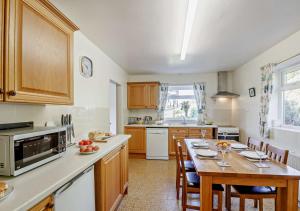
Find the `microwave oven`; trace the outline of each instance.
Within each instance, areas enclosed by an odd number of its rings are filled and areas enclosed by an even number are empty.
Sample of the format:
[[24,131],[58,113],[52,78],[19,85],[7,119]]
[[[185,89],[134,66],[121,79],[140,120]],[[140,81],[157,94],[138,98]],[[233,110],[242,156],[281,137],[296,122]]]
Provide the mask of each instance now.
[[40,166],[46,163],[61,157],[66,151],[66,127],[34,127],[32,122],[22,123],[0,124],[0,175],[9,176],[16,176]]

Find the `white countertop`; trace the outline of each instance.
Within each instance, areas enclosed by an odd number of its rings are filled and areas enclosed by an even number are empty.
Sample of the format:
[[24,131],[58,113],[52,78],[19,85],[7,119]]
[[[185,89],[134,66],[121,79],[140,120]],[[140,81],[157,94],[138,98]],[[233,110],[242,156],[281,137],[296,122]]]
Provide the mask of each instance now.
[[111,151],[127,141],[130,137],[130,135],[119,135],[112,138],[106,143],[96,143],[100,148],[98,153],[87,155],[79,155],[79,148],[75,146],[69,147],[64,157],[60,158],[26,173],[16,177],[0,177],[0,181],[4,181],[14,186],[14,191],[7,198],[0,202],[0,211],[27,210],[49,195],[54,192],[77,175],[87,168],[92,165]]
[[189,124],[163,124],[159,125],[155,124],[130,124],[128,125],[128,124],[124,126],[126,127],[141,127],[152,128],[157,127],[168,128],[177,127],[175,128],[179,127],[192,128],[216,128],[219,126],[215,125],[205,125]]

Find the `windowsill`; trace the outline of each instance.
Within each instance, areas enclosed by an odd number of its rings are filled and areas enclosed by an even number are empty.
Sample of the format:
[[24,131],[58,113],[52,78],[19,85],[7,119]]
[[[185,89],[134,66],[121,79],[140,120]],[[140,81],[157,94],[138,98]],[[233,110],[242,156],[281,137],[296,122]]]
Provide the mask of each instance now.
[[272,127],[272,129],[280,130],[293,132],[298,133],[300,133],[300,129],[292,128],[285,127],[281,126],[276,126],[278,127]]

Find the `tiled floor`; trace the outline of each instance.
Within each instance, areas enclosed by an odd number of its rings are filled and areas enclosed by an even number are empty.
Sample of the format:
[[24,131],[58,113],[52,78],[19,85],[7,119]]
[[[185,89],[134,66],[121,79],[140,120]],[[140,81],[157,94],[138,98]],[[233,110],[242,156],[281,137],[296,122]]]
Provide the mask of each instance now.
[[[128,195],[126,195],[119,207],[118,211],[174,211],[181,210],[180,201],[176,201],[175,178],[175,160],[165,161],[160,161],[137,159],[130,159],[129,164],[129,186]],[[273,200],[264,200],[264,211],[274,211]],[[246,211],[253,211],[258,209],[253,208],[253,201],[247,200],[246,203]],[[232,199],[232,211],[238,211],[238,205],[239,207],[238,199]],[[193,195],[194,200],[198,201],[199,195]]]

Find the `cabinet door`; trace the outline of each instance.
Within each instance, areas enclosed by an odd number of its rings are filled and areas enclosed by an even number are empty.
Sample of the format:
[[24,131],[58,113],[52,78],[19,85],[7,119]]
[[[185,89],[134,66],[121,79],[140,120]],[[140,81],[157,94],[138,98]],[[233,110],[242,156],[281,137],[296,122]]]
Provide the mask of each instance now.
[[53,211],[54,209],[54,204],[52,196],[48,196],[36,205],[27,211]]
[[157,109],[158,105],[159,98],[158,100],[159,94],[159,85],[157,84],[149,84],[148,86],[147,84],[148,92],[148,99],[147,108]]
[[213,129],[211,128],[189,128],[189,138],[202,138],[201,131],[204,130],[206,131],[205,138],[208,139],[212,139],[213,137]]
[[127,101],[128,109],[133,109],[146,108],[147,98],[148,100],[147,90],[147,86],[144,84],[128,84],[127,95]]
[[121,149],[121,180],[122,194],[127,193],[128,183],[128,145],[127,143],[123,145]]
[[7,57],[8,66],[6,69],[6,101],[17,102],[47,103],[60,104],[73,104],[73,82],[72,59],[73,29],[57,16],[58,11],[51,11],[42,1],[32,0],[11,0],[9,3],[9,19],[7,23],[8,30],[8,40]]
[[4,6],[5,0],[0,0],[0,101],[2,101],[4,96],[3,97],[4,91],[4,76],[3,69],[4,53],[3,55],[4,49],[4,18],[5,10],[4,12],[5,7]]
[[176,150],[174,143],[173,136],[175,136],[177,140],[179,140],[182,145],[183,154],[186,155],[187,153],[186,145],[185,144],[184,139],[188,137],[188,129],[184,128],[170,128],[169,131],[169,155],[175,155],[175,148]]
[[145,128],[141,127],[126,127],[125,130],[125,134],[127,134],[131,135],[131,137],[128,142],[129,153],[146,153],[146,147],[145,141],[146,143],[146,137]]
[[[103,211],[115,210],[119,203],[122,198],[121,175],[121,149],[119,148],[110,153],[95,164],[95,180],[96,202],[96,209]],[[101,178],[100,180],[99,182],[99,178]],[[100,189],[100,194],[99,192]]]

